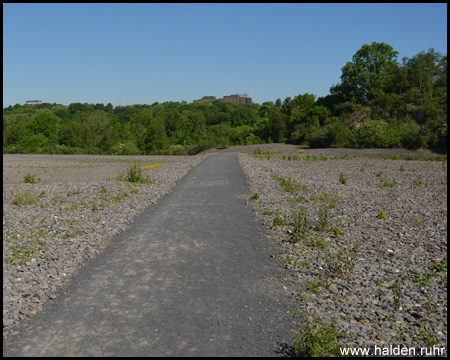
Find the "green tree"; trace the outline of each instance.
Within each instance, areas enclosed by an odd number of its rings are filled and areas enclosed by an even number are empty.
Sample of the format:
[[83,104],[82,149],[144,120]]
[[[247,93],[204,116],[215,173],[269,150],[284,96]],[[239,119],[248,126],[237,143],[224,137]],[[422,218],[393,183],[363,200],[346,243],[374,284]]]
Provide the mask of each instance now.
[[105,111],[108,113],[112,113],[113,111],[113,105],[110,103],[109,102],[106,106]]
[[61,120],[58,116],[54,115],[50,110],[42,110],[37,113],[27,125],[27,130],[30,135],[38,135],[39,133],[43,134],[47,138],[52,138],[53,141],[56,141],[57,136],[59,129],[59,127]]
[[427,93],[431,95],[431,93],[435,85],[446,86],[446,57],[442,56],[439,52],[435,52],[432,48],[425,52],[423,51],[409,59],[407,57],[403,58],[403,63],[400,80],[405,90],[416,89],[422,93]]
[[72,103],[68,106],[68,110],[71,115],[73,115],[79,112],[84,112],[89,111],[94,109],[94,105],[85,103]]
[[147,153],[151,153],[156,152],[167,149],[169,145],[169,140],[168,140],[165,128],[164,117],[160,114],[156,115],[151,121],[149,126],[148,126],[144,140],[144,149]]
[[398,68],[397,58],[398,52],[393,50],[392,46],[382,43],[372,42],[371,45],[364,44],[352,57],[352,62],[348,62],[342,69],[341,82],[340,84],[332,88],[334,93],[341,93],[345,99],[354,103],[358,103],[363,104],[381,94],[391,86]]
[[270,143],[270,139],[271,140],[276,143],[282,143],[285,141],[286,125],[286,117],[278,107],[273,107],[268,111],[267,116],[269,121],[268,122],[269,133],[268,134],[269,138],[267,139]]

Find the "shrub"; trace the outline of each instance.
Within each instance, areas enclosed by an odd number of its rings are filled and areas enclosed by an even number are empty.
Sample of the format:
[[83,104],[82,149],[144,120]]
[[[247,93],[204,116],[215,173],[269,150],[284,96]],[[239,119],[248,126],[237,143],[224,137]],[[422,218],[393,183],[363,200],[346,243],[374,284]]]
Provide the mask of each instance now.
[[120,173],[117,177],[117,181],[125,181],[133,183],[144,183],[151,184],[153,183],[153,179],[147,178],[143,178],[142,175],[142,170],[140,166],[136,162],[128,168],[126,175],[122,173]]
[[389,126],[387,122],[383,120],[366,120],[360,127],[357,132],[358,134],[358,147],[363,148],[385,148],[389,146],[388,130]]
[[28,172],[26,176],[24,176],[24,183],[39,183],[40,179],[39,177],[37,180],[35,179],[34,175],[33,175],[29,173]]
[[339,345],[337,339],[341,335],[334,325],[326,324],[328,323],[321,324],[319,319],[315,319],[312,321],[305,317],[305,327],[303,331],[291,330],[294,335],[293,337],[296,356],[318,357],[331,356],[340,356]]
[[113,155],[141,155],[141,151],[140,150],[134,143],[128,142],[129,143],[124,143],[118,144],[114,146],[110,149],[110,153]]

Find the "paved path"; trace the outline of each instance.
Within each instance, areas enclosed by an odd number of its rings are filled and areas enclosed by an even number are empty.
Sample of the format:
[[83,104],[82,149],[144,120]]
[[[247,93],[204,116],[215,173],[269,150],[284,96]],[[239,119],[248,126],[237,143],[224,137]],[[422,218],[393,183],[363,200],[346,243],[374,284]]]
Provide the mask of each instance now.
[[249,196],[246,192],[246,180],[235,153],[225,153],[211,156],[190,171],[171,192],[136,218],[128,229],[116,237],[104,253],[83,267],[46,310],[32,318],[19,330],[20,334],[4,342],[4,356],[271,356],[284,355],[282,348],[292,344],[289,328],[296,305],[288,298],[276,292],[277,284],[275,269],[280,266],[270,255],[261,227],[245,204]]

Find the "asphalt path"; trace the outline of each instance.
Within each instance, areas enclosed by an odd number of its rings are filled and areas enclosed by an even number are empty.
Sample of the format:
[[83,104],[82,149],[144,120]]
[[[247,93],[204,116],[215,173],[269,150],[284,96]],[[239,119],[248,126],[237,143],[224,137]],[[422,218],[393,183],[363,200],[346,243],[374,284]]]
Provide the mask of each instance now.
[[129,228],[115,237],[104,253],[87,264],[62,288],[58,297],[43,311],[21,326],[18,335],[4,340],[3,356],[279,356],[288,355],[292,348],[292,337],[290,326],[296,306],[293,300],[279,291],[280,263],[270,256],[272,249],[262,227],[246,204],[249,197],[247,183],[235,153],[223,153],[210,156],[190,171],[169,194],[135,218]]

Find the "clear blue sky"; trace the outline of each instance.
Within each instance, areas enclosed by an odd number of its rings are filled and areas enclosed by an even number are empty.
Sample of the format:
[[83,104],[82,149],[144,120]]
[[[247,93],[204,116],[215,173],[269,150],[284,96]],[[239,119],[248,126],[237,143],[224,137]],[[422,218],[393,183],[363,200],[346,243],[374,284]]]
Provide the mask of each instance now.
[[190,101],[209,95],[220,97],[225,95],[247,93],[257,104],[309,92],[318,96],[328,95],[330,86],[340,81],[341,69],[364,43],[381,42],[389,44],[399,53],[398,60],[405,56],[411,57],[430,48],[443,54],[447,54],[447,4],[176,4],[33,4],[3,4],[3,107],[34,99],[67,105],[74,102],[100,103],[118,105],[146,104],[169,101]]

